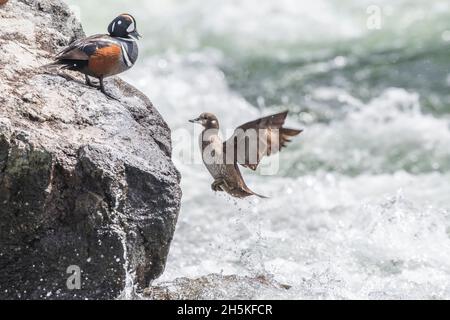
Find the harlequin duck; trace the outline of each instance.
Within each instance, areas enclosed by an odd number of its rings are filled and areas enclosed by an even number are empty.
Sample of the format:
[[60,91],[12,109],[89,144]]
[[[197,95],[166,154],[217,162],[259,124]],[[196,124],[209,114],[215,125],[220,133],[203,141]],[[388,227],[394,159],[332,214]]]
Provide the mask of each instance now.
[[290,129],[284,127],[284,123],[287,116],[288,112],[286,111],[249,122],[238,127],[231,138],[224,142],[219,135],[219,123],[217,117],[211,113],[202,113],[199,118],[189,121],[194,123],[198,123],[202,125],[204,129],[200,136],[200,145],[203,161],[208,170],[215,180],[211,187],[215,191],[224,191],[234,197],[243,198],[254,195],[265,198],[249,189],[242,176],[238,165],[256,170],[263,157],[275,154],[285,147],[292,137],[299,135],[304,130]]
[[[138,51],[137,40],[141,37],[137,31],[135,18],[128,14],[121,14],[112,21],[108,28],[109,35],[95,35],[85,38],[77,40],[61,51],[55,57],[56,61],[48,66],[59,66],[64,69],[81,72],[85,75],[86,83],[90,86],[96,87],[107,96],[111,98],[116,99],[105,91],[104,82],[104,78],[119,74],[131,68],[136,62],[138,55]],[[89,76],[99,79],[100,86],[93,85]]]

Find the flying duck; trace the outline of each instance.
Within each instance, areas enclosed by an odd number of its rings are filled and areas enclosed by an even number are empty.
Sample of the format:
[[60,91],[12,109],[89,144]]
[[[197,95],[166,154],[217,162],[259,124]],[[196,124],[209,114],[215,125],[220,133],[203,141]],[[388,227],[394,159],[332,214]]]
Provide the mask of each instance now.
[[203,113],[197,118],[189,121],[201,124],[204,128],[199,140],[204,164],[214,179],[214,181],[211,187],[213,191],[224,191],[234,197],[243,198],[254,195],[263,198],[265,197],[254,192],[247,186],[240,172],[239,165],[251,169],[255,171],[263,157],[272,155],[277,153],[290,142],[291,138],[300,134],[304,130],[289,129],[283,127],[288,113],[287,111],[258,119],[244,124],[238,127],[234,132],[233,136],[226,141],[222,140],[219,135],[219,122],[217,117],[211,113]]

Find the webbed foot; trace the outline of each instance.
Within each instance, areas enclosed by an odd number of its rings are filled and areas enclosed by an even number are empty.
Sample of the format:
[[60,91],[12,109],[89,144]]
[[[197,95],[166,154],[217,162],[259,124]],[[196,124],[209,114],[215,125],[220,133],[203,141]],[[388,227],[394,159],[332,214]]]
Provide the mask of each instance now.
[[212,183],[211,188],[213,191],[218,192],[223,191],[223,187],[225,183],[226,182],[222,179],[217,179]]
[[120,101],[121,100],[117,98],[106,92],[105,85],[104,87],[104,82],[103,78],[98,79],[100,80],[100,87],[98,89],[106,96],[111,99],[116,101]]
[[101,88],[98,88],[104,95],[110,99],[117,101],[119,101],[121,100],[117,98],[110,94],[106,92],[107,91]]

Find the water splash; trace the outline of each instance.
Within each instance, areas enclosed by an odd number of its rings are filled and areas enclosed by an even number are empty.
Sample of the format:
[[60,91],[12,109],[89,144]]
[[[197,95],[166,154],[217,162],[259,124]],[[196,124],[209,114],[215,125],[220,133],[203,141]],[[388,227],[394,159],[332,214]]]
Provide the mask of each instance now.
[[123,265],[125,276],[124,287],[122,291],[117,299],[124,300],[139,299],[140,295],[137,293],[136,272],[131,269],[128,254],[128,247],[127,234],[123,226],[121,218],[122,214],[119,209],[124,196],[121,188],[117,188],[115,192],[116,195],[111,215],[113,224],[112,225],[112,231],[114,231],[118,237],[122,245],[123,251]]

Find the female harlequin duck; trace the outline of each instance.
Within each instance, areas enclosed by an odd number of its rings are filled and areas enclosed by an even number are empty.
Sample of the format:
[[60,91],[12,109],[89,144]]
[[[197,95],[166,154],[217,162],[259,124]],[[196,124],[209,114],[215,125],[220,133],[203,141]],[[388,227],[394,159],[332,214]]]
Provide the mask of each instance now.
[[238,165],[251,169],[255,171],[264,157],[278,153],[290,142],[292,138],[300,134],[303,130],[285,128],[284,125],[288,112],[280,113],[261,118],[247,123],[240,126],[236,129],[232,137],[225,141],[223,141],[219,134],[219,122],[216,116],[211,113],[203,113],[197,118],[189,122],[201,124],[204,128],[200,136],[200,147],[202,151],[202,156],[205,166],[213,177],[214,181],[211,187],[214,191],[224,191],[234,197],[243,198],[255,195],[262,198],[267,198],[254,192],[246,185]]
[[[91,86],[96,87],[108,97],[115,99],[105,91],[104,84],[104,78],[119,74],[131,68],[136,62],[138,55],[138,51],[137,40],[140,36],[136,29],[136,21],[130,14],[122,14],[111,22],[108,28],[109,35],[95,35],[75,41],[56,55],[55,59],[56,61],[49,66],[63,66],[60,68],[85,73],[86,83]],[[89,76],[99,79],[100,83],[99,87],[92,84]]]

